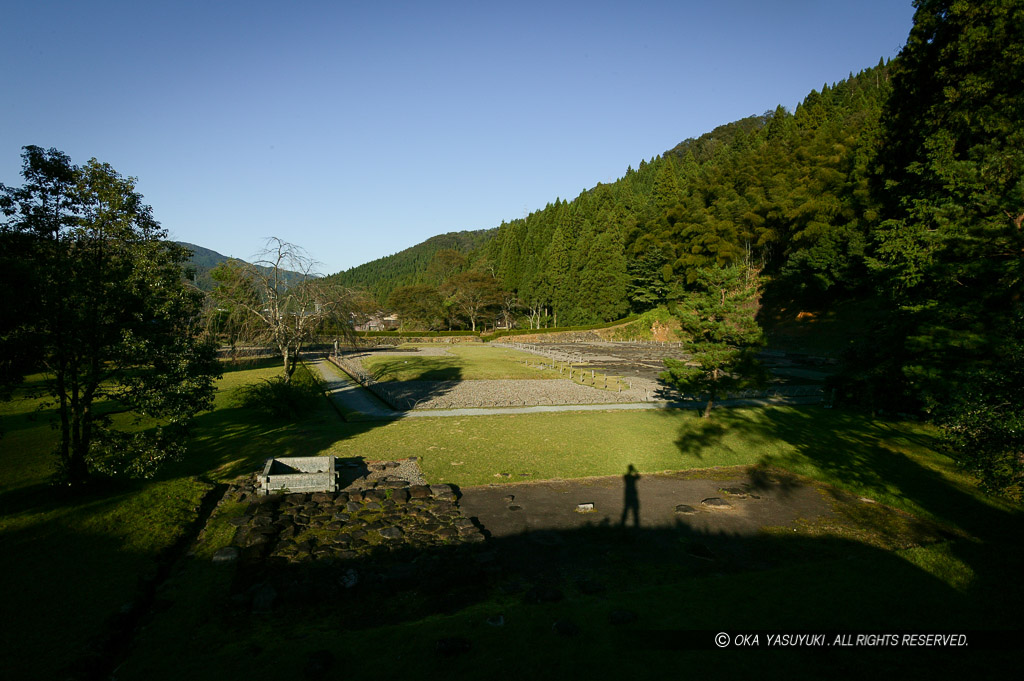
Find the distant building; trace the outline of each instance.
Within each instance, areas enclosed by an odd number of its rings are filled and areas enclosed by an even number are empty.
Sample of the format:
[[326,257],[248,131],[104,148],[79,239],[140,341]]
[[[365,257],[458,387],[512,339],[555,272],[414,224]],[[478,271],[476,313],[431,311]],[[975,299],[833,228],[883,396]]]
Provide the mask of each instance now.
[[399,319],[396,314],[390,313],[379,312],[369,316],[360,322],[354,324],[355,331],[387,331],[399,329],[400,323]]

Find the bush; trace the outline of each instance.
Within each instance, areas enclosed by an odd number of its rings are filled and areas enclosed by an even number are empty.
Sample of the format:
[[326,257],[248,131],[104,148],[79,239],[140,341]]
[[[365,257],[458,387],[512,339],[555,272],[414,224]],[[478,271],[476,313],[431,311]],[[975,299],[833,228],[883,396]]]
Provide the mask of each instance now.
[[285,382],[285,376],[277,376],[237,388],[234,401],[236,405],[262,412],[274,418],[287,419],[297,418],[315,409],[325,393],[325,383],[318,377],[313,375],[305,366],[300,364],[293,375],[290,382]]

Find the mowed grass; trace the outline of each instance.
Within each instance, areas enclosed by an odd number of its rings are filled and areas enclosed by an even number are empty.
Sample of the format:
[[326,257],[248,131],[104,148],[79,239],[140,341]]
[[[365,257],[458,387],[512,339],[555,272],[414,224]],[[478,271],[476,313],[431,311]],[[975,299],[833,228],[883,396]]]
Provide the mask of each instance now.
[[[318,451],[373,460],[418,455],[429,481],[465,485],[622,474],[631,462],[643,472],[689,469],[700,475],[729,477],[740,466],[782,468],[935,521],[949,530],[951,539],[891,550],[859,539],[857,533],[787,528],[735,542],[733,557],[742,569],[675,560],[682,542],[715,541],[718,537],[669,529],[622,532],[614,528],[592,537],[604,547],[599,560],[585,569],[558,567],[577,538],[564,532],[566,546],[550,548],[552,564],[536,563],[537,580],[561,588],[565,598],[553,603],[531,603],[513,583],[469,605],[385,626],[367,627],[349,616],[340,597],[336,610],[224,616],[228,576],[201,560],[169,584],[165,596],[176,603],[146,630],[118,675],[124,680],[168,677],[167,659],[176,659],[172,674],[192,677],[255,674],[272,666],[303,669],[329,652],[335,661],[330,673],[397,677],[421,663],[443,664],[447,679],[528,674],[533,677],[631,678],[656,674],[721,675],[722,665],[753,664],[763,678],[863,678],[884,669],[910,679],[936,675],[936,669],[961,676],[979,668],[1009,670],[1018,662],[1015,651],[916,651],[861,648],[845,651],[776,650],[730,651],[673,649],[675,640],[689,630],[726,631],[908,631],[1006,629],[1014,627],[1022,601],[1016,575],[1024,564],[1015,534],[1021,527],[1019,509],[981,494],[949,459],[934,452],[935,430],[921,424],[880,421],[856,414],[810,407],[716,411],[710,423],[691,412],[567,412],[530,415],[408,419],[389,423],[336,425],[336,440]],[[576,581],[616,566],[628,577],[591,594]],[[470,642],[468,651],[453,657],[438,656],[438,639],[458,636]],[[554,621],[573,621],[582,633],[569,638],[552,631]],[[622,627],[608,624],[616,610],[637,613],[637,622]],[[368,654],[384,641],[401,641],[401,651],[393,655]],[[884,524],[873,528],[866,513],[864,535],[884,533],[892,511],[876,516]],[[485,552],[508,556],[516,544],[495,539]],[[399,589],[382,607],[400,608],[407,595]],[[318,447],[330,429],[313,417]],[[500,628],[486,623],[499,612],[505,622]],[[752,566],[743,566],[744,555],[757,556]],[[666,556],[648,563],[652,552]]]
[[[41,375],[29,377],[11,402],[0,402],[0,515],[0,592],[8,622],[0,639],[0,648],[8,662],[5,671],[10,679],[61,678],[68,673],[83,673],[81,664],[90,665],[99,657],[111,626],[139,596],[160,565],[167,551],[182,539],[199,513],[202,499],[220,481],[255,468],[268,443],[259,436],[269,431],[270,442],[294,436],[288,424],[270,422],[263,416],[235,407],[234,390],[241,385],[279,373],[277,363],[266,363],[261,367],[227,372],[219,384],[215,411],[200,416],[188,458],[167,467],[156,480],[107,482],[78,495],[50,484],[57,460],[52,451],[60,433],[51,426],[55,413],[46,397],[38,396],[43,386]],[[337,422],[337,416],[325,402],[318,413]],[[315,427],[315,416],[307,427]]]
[[[452,418],[412,418],[395,422],[344,423],[326,400],[303,420],[278,421],[239,406],[232,395],[238,387],[279,373],[276,362],[257,367],[228,370],[219,384],[215,410],[198,418],[188,458],[165,469],[159,479],[97,490],[85,497],[65,498],[46,485],[53,465],[48,453],[56,436],[34,400],[24,398],[1,406],[6,433],[0,444],[0,567],[4,572],[3,598],[10,623],[1,640],[12,678],[54,678],[95,650],[94,643],[158,565],[161,555],[183,535],[211,485],[256,471],[267,457],[329,454],[375,460],[417,456],[429,481],[468,485],[622,474],[631,463],[643,473],[680,469],[727,477],[736,465],[787,469],[937,522],[966,539],[900,551],[861,551],[847,538],[833,552],[857,557],[824,565],[783,564],[767,572],[618,586],[604,598],[571,593],[564,603],[537,608],[521,604],[520,596],[494,599],[451,615],[380,629],[342,633],[322,622],[288,621],[284,630],[254,620],[242,631],[221,631],[210,605],[223,597],[230,575],[205,562],[216,547],[230,542],[231,527],[221,527],[197,555],[199,573],[189,572],[167,592],[187,613],[157,620],[148,655],[169,677],[193,669],[197,677],[264,668],[278,657],[300,666],[310,649],[361,650],[397,636],[416,659],[433,659],[433,642],[441,635],[473,634],[474,651],[452,664],[453,678],[502,669],[514,649],[536,651],[528,668],[543,676],[567,659],[597,675],[609,656],[588,657],[587,651],[619,644],[614,631],[537,644],[538,636],[549,636],[552,618],[572,614],[579,622],[604,621],[610,608],[621,606],[650,613],[644,628],[702,628],[710,622],[752,627],[923,626],[932,614],[952,604],[954,616],[989,609],[993,626],[1006,626],[1006,611],[1019,605],[1020,550],[1002,540],[1020,529],[1020,510],[981,494],[949,459],[934,452],[935,431],[921,424],[878,421],[865,416],[815,407],[716,410],[710,422],[683,411],[570,412]],[[494,611],[505,611],[510,626],[493,631],[481,622]],[[374,671],[381,658],[345,662],[354,670]],[[186,649],[172,654],[166,646],[177,635]],[[681,658],[656,652],[655,660],[670,666]],[[863,584],[846,599],[835,599],[853,584]],[[807,536],[815,548],[833,540]],[[786,556],[803,549],[795,545],[781,551]]]
[[425,475],[432,482],[448,482],[461,486],[623,474],[631,463],[642,473],[747,466],[774,467],[817,479],[855,494],[968,530],[955,502],[969,499],[1002,508],[1006,506],[977,492],[971,479],[959,472],[949,458],[934,452],[936,431],[923,424],[880,421],[867,416],[813,406],[715,410],[712,420],[703,420],[696,411],[661,410],[552,413],[440,418],[413,418],[385,423],[338,440],[322,452],[370,460],[418,456]]
[[107,486],[74,496],[49,484],[56,460],[51,452],[59,434],[49,426],[54,411],[46,405],[47,399],[25,396],[41,387],[40,377],[30,377],[14,402],[0,403],[4,435],[0,442],[0,538],[0,597],[6,614],[2,644],[5,660],[5,673],[10,678],[54,678],[83,659],[100,654],[99,647],[111,621],[138,596],[141,585],[156,572],[160,555],[180,540],[190,523],[196,518],[203,497],[213,485],[194,478],[165,479],[158,482]]
[[[542,358],[530,354],[509,349],[482,345],[454,344],[444,348],[451,354],[444,356],[424,356],[408,355],[372,356],[361,360],[364,366],[378,381],[516,379],[549,379],[563,377],[555,370],[539,367]],[[422,347],[407,343],[403,348]]]

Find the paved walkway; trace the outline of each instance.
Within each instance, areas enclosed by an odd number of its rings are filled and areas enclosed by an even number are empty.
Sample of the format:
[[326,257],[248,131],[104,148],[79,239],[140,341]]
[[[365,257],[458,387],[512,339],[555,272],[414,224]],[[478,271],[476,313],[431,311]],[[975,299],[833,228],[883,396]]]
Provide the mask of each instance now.
[[[330,362],[319,359],[307,362],[310,367],[315,368],[327,384],[327,394],[346,416],[346,420],[393,420],[418,417],[478,416],[576,411],[679,409],[702,410],[705,406],[705,402],[655,402],[509,407],[444,409],[397,411],[383,403]],[[821,403],[821,396],[797,397],[780,397],[724,400],[717,404],[721,407],[735,407],[777,405],[803,405]]]

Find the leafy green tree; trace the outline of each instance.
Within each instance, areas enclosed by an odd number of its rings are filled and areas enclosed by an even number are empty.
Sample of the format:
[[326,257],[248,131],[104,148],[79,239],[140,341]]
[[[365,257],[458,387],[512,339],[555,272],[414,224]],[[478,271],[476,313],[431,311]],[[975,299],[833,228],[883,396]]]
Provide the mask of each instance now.
[[289,383],[296,369],[303,347],[311,341],[330,323],[333,330],[351,337],[353,332],[349,322],[350,315],[358,305],[354,293],[333,280],[321,278],[315,271],[316,264],[302,248],[275,237],[268,240],[266,248],[253,263],[236,260],[227,261],[216,268],[213,277],[219,282],[212,295],[219,305],[235,311],[236,319],[240,319],[238,328],[245,336],[246,341],[257,344],[268,344],[276,348],[282,357],[284,383]]
[[468,259],[464,253],[454,249],[440,249],[432,256],[425,275],[428,281],[439,285],[464,270],[468,263]]
[[458,274],[446,281],[442,288],[442,292],[446,293],[454,308],[471,322],[471,330],[475,331],[477,322],[490,311],[498,308],[501,303],[501,287],[495,279],[488,274],[472,270]]
[[389,295],[388,304],[398,315],[403,329],[414,329],[435,330],[440,328],[444,323],[443,297],[437,287],[427,284],[401,286],[397,288]]
[[755,319],[759,292],[759,279],[754,271],[742,266],[732,266],[725,268],[704,269],[698,272],[694,289],[685,294],[678,304],[676,313],[681,325],[681,334],[686,340],[691,359],[687,361],[665,359],[667,370],[660,376],[683,392],[701,395],[708,400],[702,417],[707,418],[721,395],[746,385],[761,383],[764,375],[755,353],[764,345],[764,336]]
[[999,419],[998,403],[1014,395],[1012,374],[993,362],[994,358],[1015,356],[1021,341],[1021,325],[1011,321],[1018,315],[1024,290],[1024,87],[1024,5],[1018,0],[918,0],[911,34],[892,70],[892,94],[883,113],[878,179],[884,219],[876,233],[874,267],[890,295],[899,327],[892,333],[908,350],[897,372],[925,407],[953,425],[952,440],[960,443],[958,459],[989,480],[1007,479],[994,470],[1021,453],[1010,442],[1002,453],[996,451],[999,438],[986,437],[987,447],[975,448],[980,439],[962,436],[964,424]]
[[666,278],[666,273],[671,277],[671,269],[668,257],[660,246],[654,246],[628,263],[627,268],[630,279],[627,289],[627,294],[633,310],[637,312],[643,312],[666,302],[673,285]]
[[978,478],[983,488],[1006,496],[1017,502],[1024,500],[1024,411],[1021,407],[1024,403],[1024,308],[1018,307],[1009,328],[1004,329],[1005,338],[988,364],[971,371],[950,393],[938,410],[939,422],[942,427],[941,448]]
[[45,376],[45,388],[55,401],[60,436],[57,448],[60,480],[73,484],[83,483],[93,471],[150,477],[162,462],[182,455],[189,419],[212,404],[214,379],[218,372],[213,346],[200,340],[203,293],[184,283],[182,264],[190,252],[168,240],[135,188],[135,181],[92,159],[83,167],[73,165],[69,157],[58,150],[27,146],[23,154],[24,185],[18,189],[0,185],[0,200],[5,218],[0,228],[2,240],[17,240],[26,263],[31,263],[31,312],[17,322],[17,335],[31,339]]

